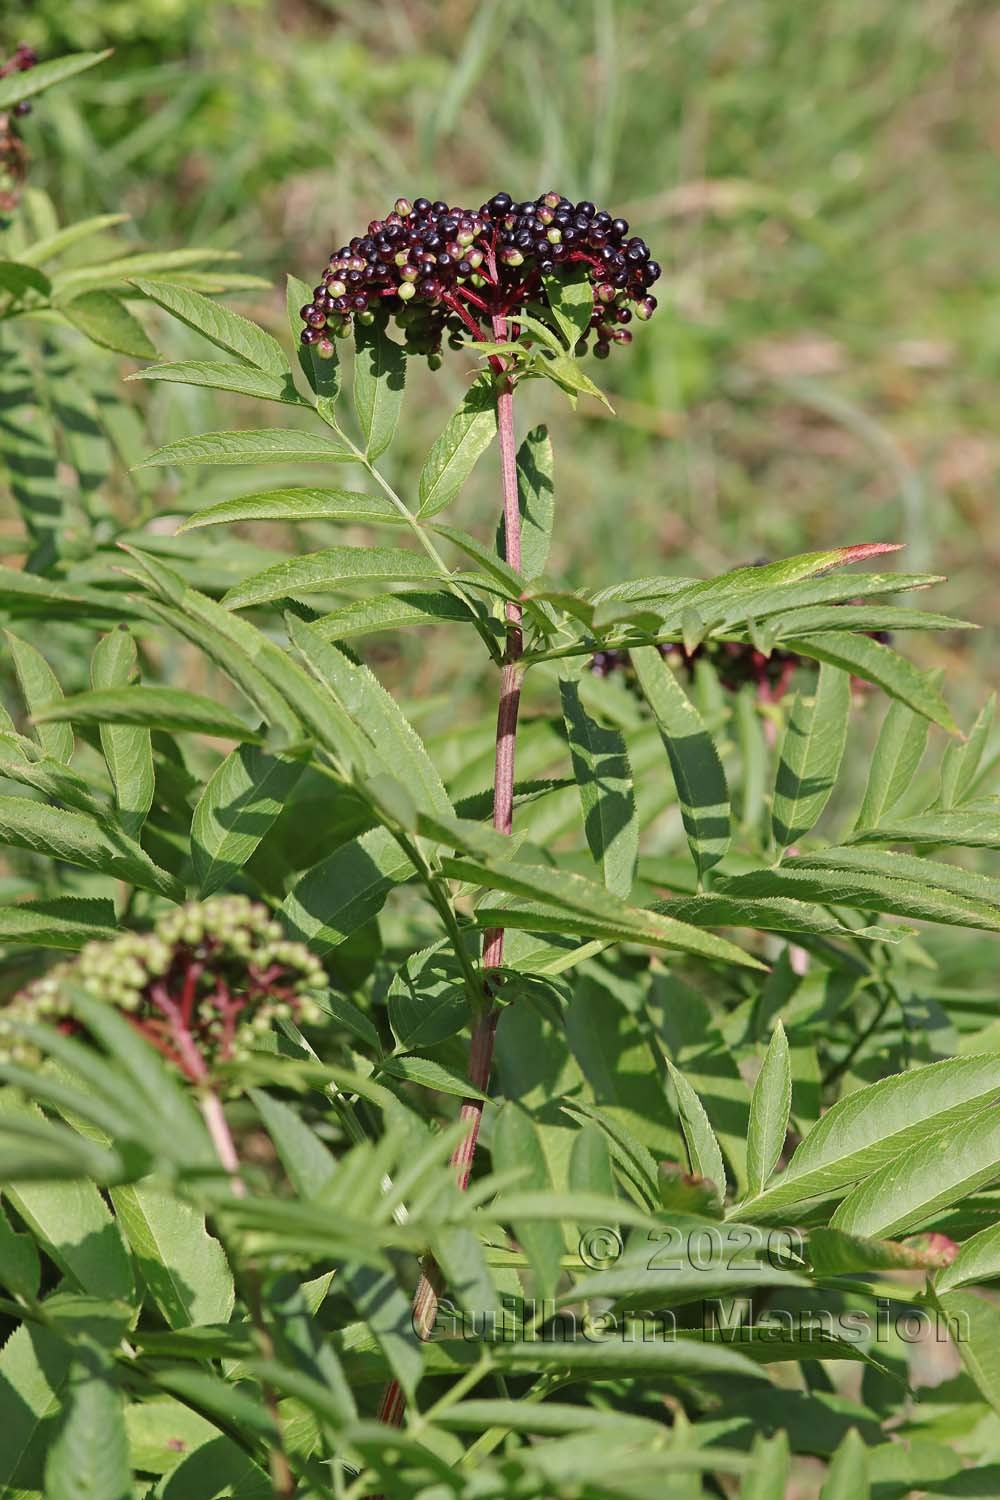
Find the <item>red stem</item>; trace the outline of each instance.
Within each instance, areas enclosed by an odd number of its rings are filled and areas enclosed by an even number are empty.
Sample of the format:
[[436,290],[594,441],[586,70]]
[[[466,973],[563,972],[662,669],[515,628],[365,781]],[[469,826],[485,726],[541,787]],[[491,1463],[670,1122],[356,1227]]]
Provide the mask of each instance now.
[[457,284],[455,289],[457,294],[462,296],[473,305],[477,307],[485,313],[489,314],[490,310],[486,301],[469,288],[462,284]]
[[150,990],[150,997],[167,1018],[175,1047],[185,1072],[192,1082],[203,1086],[207,1079],[207,1068],[186,1024],[181,1009],[170,996],[163,981],[157,981]]
[[163,1033],[169,1030],[167,1023],[149,1019],[141,1020],[131,1014],[126,1014],[126,1019],[133,1029],[153,1046],[166,1058],[183,1072],[185,1071],[183,1060],[177,1052],[164,1040]]
[[[521,605],[510,599],[506,605],[506,650],[502,668],[496,736],[493,813],[494,828],[508,835],[512,832],[516,734],[521,686],[523,642]],[[521,529],[517,479],[512,385],[506,379],[497,397],[498,438],[500,451],[506,562],[518,572],[521,566]],[[489,1086],[498,1012],[487,978],[485,1004],[473,1023],[468,1071],[470,1084],[484,1094]],[[419,1338],[426,1340],[432,1331],[443,1286],[441,1272],[433,1258],[427,1258],[412,1303],[412,1325]],[[460,1191],[468,1186],[483,1113],[483,1101],[479,1098],[464,1099],[459,1117],[466,1130],[451,1158]],[[387,1383],[379,1409],[379,1420],[392,1427],[402,1427],[406,1400],[396,1381]],[[485,931],[483,945],[483,968],[487,971],[502,966],[505,930],[498,928]],[[492,317],[493,337],[500,343],[508,337],[506,318],[500,313]]]
[[244,1197],[246,1191],[245,1184],[239,1176],[240,1162],[219,1096],[212,1089],[206,1089],[201,1095],[200,1102],[203,1116],[221,1166],[230,1176],[233,1196]]
[[473,334],[478,341],[482,336],[482,330],[479,324],[468,312],[457,299],[453,293],[446,292],[442,298],[445,302]]
[[204,970],[204,965],[198,961],[192,960],[188,967],[184,983],[180,1005],[182,1022],[185,1028],[190,1028],[192,1020],[198,982]]

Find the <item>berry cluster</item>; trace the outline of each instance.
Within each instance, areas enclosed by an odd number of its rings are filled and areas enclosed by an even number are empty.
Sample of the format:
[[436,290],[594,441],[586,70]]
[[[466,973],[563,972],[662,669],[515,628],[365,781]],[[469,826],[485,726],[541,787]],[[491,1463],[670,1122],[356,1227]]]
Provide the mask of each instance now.
[[[735,692],[748,683],[754,685],[761,701],[778,702],[783,696],[797,667],[807,663],[795,653],[775,648],[768,657],[748,643],[727,641],[705,643],[688,652],[681,643],[662,643],[658,648],[663,657],[680,661],[691,672],[697,659],[706,658],[711,661],[723,686]],[[597,651],[590,660],[590,669],[597,677],[606,677],[616,672],[631,674],[631,664],[628,651],[620,649]]]
[[[662,643],[658,648],[662,656],[678,660],[691,672],[696,661],[703,657],[711,660],[722,686],[735,692],[747,684],[754,684],[759,700],[766,702],[778,702],[787,691],[795,671],[800,667],[814,667],[815,663],[793,652],[776,647],[767,656],[750,643],[709,641],[689,651],[681,643]],[[624,672],[632,685],[631,661],[627,650],[612,648],[595,652],[589,664],[592,674],[604,678],[616,672]],[[872,639],[882,644],[891,644],[892,634],[885,630],[865,632]],[[867,684],[861,679],[851,679],[855,686],[863,689]],[[761,559],[751,566],[763,566],[768,559]],[[846,602],[859,604],[864,601],[857,599]]]
[[[16,130],[16,120],[31,113],[31,103],[25,100],[16,103],[9,112],[0,112],[0,211],[7,212],[16,207],[20,187],[25,178],[27,162],[25,148]],[[28,71],[38,63],[38,57],[33,48],[21,42],[10,58],[0,64],[0,78],[19,72]]]
[[[265,907],[234,895],[179,907],[160,917],[148,934],[127,933],[110,942],[86,944],[75,961],[58,966],[17,994],[5,1014],[5,1020],[52,1018],[63,1030],[73,1031],[71,984],[120,1009],[140,1032],[192,1082],[205,1082],[214,1065],[246,1058],[257,1036],[267,1031],[275,1020],[293,1017],[309,1025],[321,1019],[315,996],[327,986],[322,963],[302,944],[288,941]],[[25,1055],[16,1040],[7,1055]]]
[[468,339],[494,338],[494,318],[513,321],[525,310],[545,320],[549,308],[543,279],[548,275],[585,274],[592,287],[594,306],[589,328],[576,347],[582,355],[593,333],[595,355],[606,357],[613,343],[630,343],[632,318],[649,319],[658,304],[649,291],[662,272],[642,238],[629,235],[629,223],[586,201],[576,202],[551,191],[531,201],[515,202],[508,193],[498,193],[477,209],[460,208],[422,198],[397,200],[391,213],[335,251],[311,302],[302,308],[302,342],[327,359],[335,350],[330,336],[345,336],[355,318],[366,324],[381,307],[403,328],[408,352],[427,354],[436,368],[445,335],[453,348]]

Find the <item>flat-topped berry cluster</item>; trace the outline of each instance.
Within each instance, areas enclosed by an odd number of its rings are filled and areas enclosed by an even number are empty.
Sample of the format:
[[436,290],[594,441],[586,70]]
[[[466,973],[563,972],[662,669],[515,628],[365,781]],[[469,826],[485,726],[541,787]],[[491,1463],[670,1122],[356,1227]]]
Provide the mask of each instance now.
[[509,337],[520,312],[549,320],[545,281],[548,276],[584,275],[593,289],[593,310],[587,331],[576,346],[581,355],[594,337],[594,354],[605,358],[613,343],[631,342],[631,318],[648,319],[658,305],[650,290],[662,272],[642,238],[630,234],[629,222],[587,201],[577,202],[551,191],[534,200],[515,202],[508,193],[497,193],[477,209],[455,208],[441,201],[398,199],[386,219],[370,221],[366,234],[356,236],[334,252],[310,303],[302,307],[302,342],[322,357],[333,356],[331,337],[348,334],[354,319],[370,323],[377,308],[384,308],[405,333],[407,351],[438,358],[445,336],[453,348],[468,339],[495,338],[498,320],[505,321]]

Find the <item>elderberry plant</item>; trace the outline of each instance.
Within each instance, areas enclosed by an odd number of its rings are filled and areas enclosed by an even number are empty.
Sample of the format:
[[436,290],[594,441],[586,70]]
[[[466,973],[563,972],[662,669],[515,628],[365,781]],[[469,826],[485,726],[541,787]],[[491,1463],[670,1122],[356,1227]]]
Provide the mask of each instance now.
[[[136,465],[137,506],[87,506],[69,547],[61,521],[38,546],[38,513],[20,495],[28,564],[0,572],[17,706],[0,727],[0,836],[12,870],[0,909],[6,1008],[0,1033],[0,1312],[10,1332],[0,1352],[0,1490],[50,1500],[204,1497],[625,1497],[687,1492],[777,1497],[820,1460],[830,1492],[931,1483],[927,1413],[903,1404],[915,1319],[966,1364],[965,1405],[987,1429],[996,1399],[993,1304],[969,1289],[1000,1281],[1000,1139],[993,1106],[1000,1084],[991,1001],[939,940],[1000,932],[1000,885],[977,862],[1000,843],[991,707],[962,735],[936,678],[896,648],[907,631],[958,631],[964,623],[898,602],[939,580],[884,568],[891,544],[861,543],[703,577],[654,575],[572,589],[547,573],[551,534],[565,511],[550,439],[531,407],[544,383],[571,401],[604,399],[579,360],[627,339],[660,269],[623,219],[549,192],[524,203],[499,193],[473,211],[415,197],[336,249],[317,288],[289,277],[290,342],[220,304],[210,274],[145,259],[89,271],[147,339],[207,339],[214,357],[158,360],[133,378],[270,404],[256,425],[175,436]],[[444,731],[375,675],[387,640],[421,627],[482,662],[491,703],[457,703]],[[417,472],[391,464],[412,358],[438,363],[447,341],[470,384]],[[497,539],[441,519],[491,449],[497,455]],[[862,792],[845,751],[881,712]],[[28,308],[73,324],[54,286]],[[236,465],[258,475],[243,493],[212,478]],[[38,263],[20,227],[20,266]]]

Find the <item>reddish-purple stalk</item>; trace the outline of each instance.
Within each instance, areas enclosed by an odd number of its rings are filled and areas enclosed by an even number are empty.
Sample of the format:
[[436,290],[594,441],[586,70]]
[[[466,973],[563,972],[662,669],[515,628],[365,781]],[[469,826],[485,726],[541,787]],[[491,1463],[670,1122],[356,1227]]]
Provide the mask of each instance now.
[[[493,805],[493,827],[508,836],[512,833],[516,736],[521,689],[523,641],[521,604],[511,599],[506,602],[506,646],[501,673],[496,735]],[[512,382],[504,374],[497,398],[497,414],[506,561],[517,572],[521,567],[521,526],[517,480]],[[469,1083],[482,1094],[488,1092],[499,1011],[489,984],[489,972],[503,965],[504,928],[493,928],[484,933],[482,960],[485,975],[483,1005],[473,1020],[468,1069]],[[422,1341],[430,1337],[444,1285],[439,1265],[430,1256],[424,1264],[412,1304],[412,1327]],[[460,1192],[468,1187],[483,1114],[482,1098],[464,1099],[459,1118],[466,1129],[451,1158]],[[401,1427],[405,1413],[405,1396],[395,1380],[386,1385],[379,1408],[379,1420],[390,1426]],[[505,312],[492,314],[492,334],[497,343],[506,341],[508,334]],[[495,355],[492,360],[504,371],[504,363]],[[491,255],[490,269],[494,279],[497,271]]]

